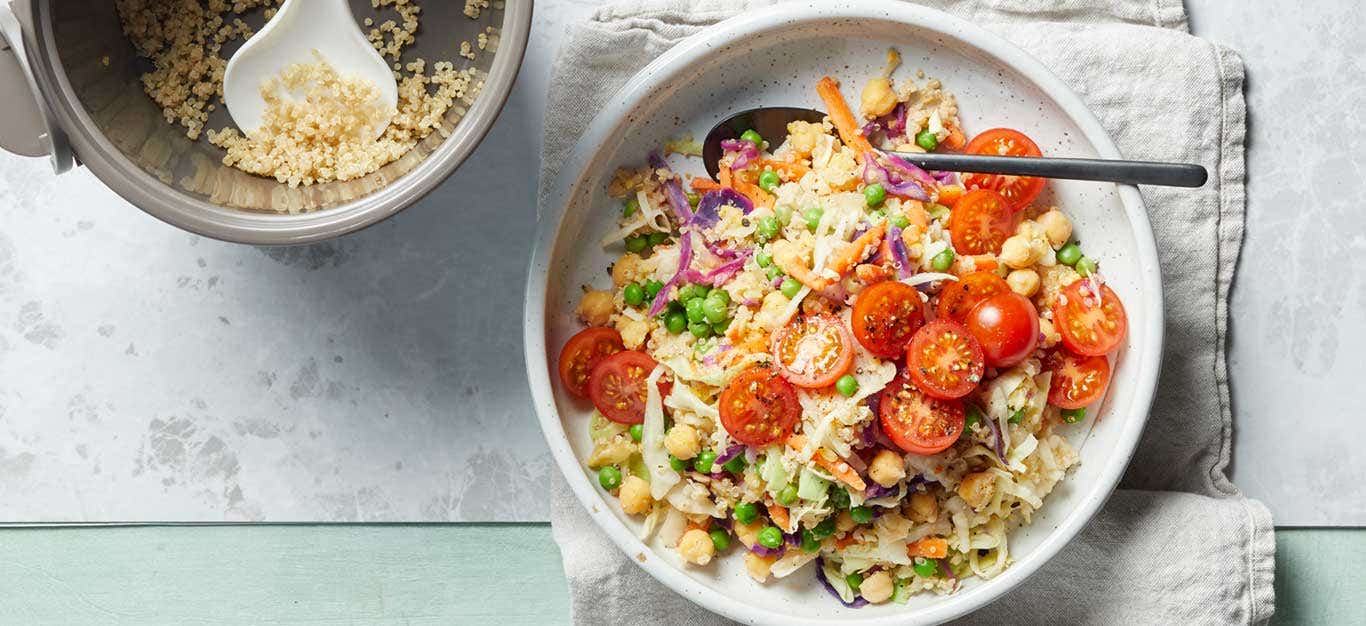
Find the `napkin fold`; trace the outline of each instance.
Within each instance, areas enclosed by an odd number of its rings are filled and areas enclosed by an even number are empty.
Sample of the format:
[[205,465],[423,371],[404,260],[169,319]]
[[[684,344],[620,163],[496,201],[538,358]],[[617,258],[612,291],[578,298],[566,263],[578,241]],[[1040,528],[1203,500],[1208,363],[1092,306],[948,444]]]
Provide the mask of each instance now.
[[[1161,259],[1164,284],[1166,344],[1158,390],[1143,438],[1118,490],[1082,533],[1034,576],[1008,595],[962,620],[966,623],[1260,623],[1273,614],[1274,537],[1270,512],[1258,502],[1244,498],[1228,478],[1232,425],[1226,362],[1228,296],[1243,234],[1245,113],[1242,60],[1231,50],[1190,35],[1181,0],[928,0],[922,3],[975,21],[1035,55],[1084,99],[1128,158],[1202,163],[1211,171],[1211,182],[1201,189],[1142,188]],[[678,41],[714,23],[766,2],[656,0],[608,6],[569,30],[551,76],[541,176],[541,209],[549,211],[547,188],[582,129],[632,74]],[[591,521],[558,474],[552,484],[552,532],[561,549],[576,624],[729,623],[669,591],[620,553]]]

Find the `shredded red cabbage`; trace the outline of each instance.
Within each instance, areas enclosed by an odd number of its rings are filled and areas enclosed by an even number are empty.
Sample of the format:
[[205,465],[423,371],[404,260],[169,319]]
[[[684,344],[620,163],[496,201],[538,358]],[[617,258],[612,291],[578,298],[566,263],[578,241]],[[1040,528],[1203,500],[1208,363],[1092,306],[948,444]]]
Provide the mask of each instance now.
[[875,482],[870,484],[865,488],[864,495],[865,499],[867,500],[894,495],[898,490],[896,486],[886,487],[880,485]]
[[[877,392],[869,395],[864,400],[865,405],[869,408],[875,417],[880,414],[880,406],[881,392]],[[881,430],[876,427],[876,423],[870,420],[869,426],[876,430]]]
[[890,120],[884,124],[888,131],[888,136],[892,138],[904,136],[906,132],[908,111],[904,103],[898,103],[890,115]]
[[905,175],[903,179],[908,178],[928,187],[934,187],[938,183],[928,172],[897,155],[892,153],[882,153],[887,161],[889,174],[896,170],[897,172]]
[[945,171],[930,171],[931,175],[939,185],[944,186],[957,184],[957,175],[955,172]]
[[762,557],[781,557],[785,552],[785,546],[780,546],[777,548],[768,548],[756,542],[750,547],[750,551]]
[[801,545],[801,536],[800,532],[795,532],[791,533],[784,533],[785,542],[789,546],[797,547]]
[[659,292],[653,301],[648,313],[651,316],[657,315],[662,311],[669,300],[671,288],[678,284],[687,272],[692,260],[692,238],[686,230],[680,234],[681,241],[678,268],[676,272]]
[[826,590],[845,606],[851,608],[858,608],[864,606],[869,603],[865,599],[860,596],[856,596],[852,602],[845,602],[838,592],[829,581],[824,571],[823,561],[823,557],[816,558],[816,575],[818,580]]
[[994,444],[994,451],[1002,463],[1008,463],[1004,452],[1003,443],[1003,437],[996,420],[989,416],[984,414],[982,420],[987,423],[993,434]]
[[949,566],[947,558],[940,558],[942,559],[937,559],[941,573],[954,583],[955,590],[958,582],[958,581],[952,570]]
[[653,152],[648,155],[648,164],[656,171],[662,170],[668,173],[662,180],[666,193],[666,199],[671,209],[675,214],[681,227],[691,222],[694,216],[687,199],[677,178],[672,172],[662,157],[657,152]]
[[737,443],[728,447],[723,454],[719,456],[714,460],[713,464],[718,466],[723,465],[743,453],[746,448],[745,444]]
[[863,179],[865,184],[880,183],[890,193],[897,195],[911,198],[916,200],[927,201],[929,197],[921,185],[909,180],[902,182],[894,181],[885,167],[878,163],[874,154],[870,152],[865,152]]
[[742,270],[751,251],[743,251],[740,257],[717,266],[705,273],[690,269],[685,272],[684,279],[690,282],[700,284],[708,284],[714,286],[720,286],[732,279],[736,274]]
[[914,274],[914,270],[909,259],[908,251],[902,238],[902,229],[894,225],[890,226],[887,234],[889,247],[892,253],[892,263],[896,267],[899,278],[907,278]]
[[709,191],[702,196],[693,219],[697,223],[705,227],[710,227],[715,225],[719,219],[719,211],[722,206],[731,205],[741,209],[744,214],[750,213],[753,209],[753,203],[743,195],[731,188],[722,188],[717,190]]
[[751,142],[735,139],[721,140],[720,147],[729,153],[735,153],[736,155],[730,166],[733,169],[743,169],[759,157],[759,151],[757,146]]

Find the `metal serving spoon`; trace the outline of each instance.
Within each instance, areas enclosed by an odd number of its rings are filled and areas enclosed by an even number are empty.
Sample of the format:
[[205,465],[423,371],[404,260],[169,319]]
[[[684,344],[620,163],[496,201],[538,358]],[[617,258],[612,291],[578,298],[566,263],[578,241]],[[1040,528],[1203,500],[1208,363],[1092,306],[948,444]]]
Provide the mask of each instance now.
[[[991,156],[948,153],[914,153],[889,151],[926,170],[1001,174],[1066,179],[1183,187],[1202,187],[1208,179],[1206,168],[1196,164],[1097,159]],[[722,121],[711,129],[703,144],[703,159],[709,175],[715,180],[718,172],[717,162],[724,152],[720,145],[723,140],[737,138],[746,130],[753,129],[765,138],[786,138],[788,123],[795,121],[820,122],[826,113],[810,109],[787,107],[763,107],[740,112]],[[769,150],[775,150],[783,141],[769,139]]]

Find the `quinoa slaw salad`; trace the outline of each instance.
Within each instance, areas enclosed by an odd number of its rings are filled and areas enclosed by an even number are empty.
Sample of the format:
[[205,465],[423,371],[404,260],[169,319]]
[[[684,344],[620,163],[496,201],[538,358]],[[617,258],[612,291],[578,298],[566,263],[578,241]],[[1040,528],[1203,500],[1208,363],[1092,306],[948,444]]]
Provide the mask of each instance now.
[[752,130],[724,142],[717,180],[681,175],[683,168],[700,170],[700,149],[690,141],[669,142],[678,169],[654,152],[640,168],[616,171],[607,192],[623,202],[617,229],[603,234],[602,245],[622,252],[611,268],[612,290],[586,289],[575,312],[586,327],[564,345],[557,366],[567,393],[592,403],[590,469],[627,514],[641,520],[640,537],[673,550],[692,568],[737,553],[758,584],[793,575],[813,576],[845,606],[906,601],[917,592],[952,593],[965,577],[993,578],[1010,565],[1009,529],[1026,523],[1080,457],[1058,427],[1086,420],[1086,408],[1100,403],[1111,376],[1110,357],[1123,342],[1128,324],[1124,308],[1101,274],[1097,260],[1083,254],[1064,211],[1037,201],[1047,181],[1028,177],[928,172],[885,150],[1041,156],[1038,146],[1020,131],[993,127],[968,138],[954,96],[935,79],[891,80],[900,58],[889,50],[887,68],[863,86],[857,113],[849,107],[834,77],[822,78],[815,89],[828,114],[822,122],[792,122],[785,138],[764,138]]

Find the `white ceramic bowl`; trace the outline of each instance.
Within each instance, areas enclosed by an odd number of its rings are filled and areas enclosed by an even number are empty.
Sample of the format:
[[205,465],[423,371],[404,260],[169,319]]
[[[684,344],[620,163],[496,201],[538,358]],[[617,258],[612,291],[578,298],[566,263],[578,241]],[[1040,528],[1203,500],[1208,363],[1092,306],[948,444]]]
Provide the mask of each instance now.
[[[619,203],[606,196],[605,187],[615,168],[642,164],[648,151],[685,132],[701,138],[711,125],[731,112],[762,105],[821,106],[813,88],[819,76],[829,73],[843,80],[847,99],[855,100],[864,80],[882,69],[887,47],[898,47],[905,61],[899,77],[923,69],[958,95],[963,122],[970,132],[1000,125],[1024,129],[1048,155],[1120,158],[1115,146],[1081,99],[1032,57],[998,37],[968,22],[917,5],[867,0],[782,5],[737,16],[679,44],[638,73],[595,119],[566,161],[540,225],[529,276],[526,306],[525,349],[533,400],[552,453],[578,499],[607,536],[661,583],[712,611],[749,623],[826,624],[927,624],[948,620],[983,606],[1020,583],[1069,542],[1107,499],[1123,472],[1144,425],[1158,374],[1162,335],[1161,287],[1156,251],[1142,202],[1135,188],[1096,183],[1052,181],[1048,192],[1074,219],[1078,236],[1101,261],[1106,278],[1125,303],[1130,319],[1129,337],[1119,353],[1109,394],[1089,429],[1073,433],[1081,447],[1082,463],[1048,498],[1032,524],[1010,532],[1013,565],[993,580],[970,579],[952,596],[918,595],[909,603],[846,609],[818,585],[810,565],[783,580],[763,585],[750,581],[737,554],[724,557],[703,568],[685,567],[674,552],[636,539],[637,521],[623,514],[617,502],[601,490],[583,461],[591,448],[587,428],[590,407],[572,400],[558,385],[556,362],[561,345],[580,328],[572,313],[583,284],[608,285],[605,270],[621,250],[604,251],[595,244],[619,216]],[[700,160],[673,162],[690,173],[702,172]]]

